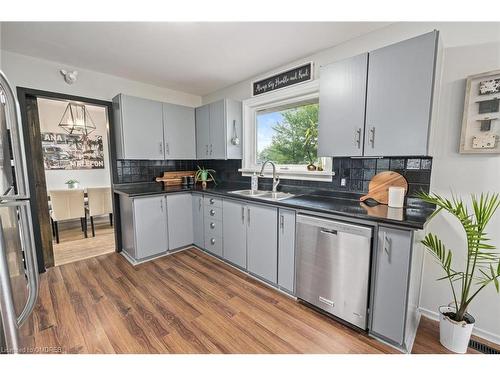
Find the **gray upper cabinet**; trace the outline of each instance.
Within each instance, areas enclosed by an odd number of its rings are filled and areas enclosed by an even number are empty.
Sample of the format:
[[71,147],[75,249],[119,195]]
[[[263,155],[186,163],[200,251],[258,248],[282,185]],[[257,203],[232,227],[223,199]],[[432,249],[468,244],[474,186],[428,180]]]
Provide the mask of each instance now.
[[247,236],[246,221],[246,204],[242,202],[227,200],[223,200],[223,242],[224,246],[223,257],[228,261],[244,269],[247,267],[247,263],[246,259],[247,255],[247,247],[246,240]]
[[183,194],[179,194],[167,195],[167,208],[169,248],[169,250],[173,250],[188,246],[193,244],[193,226],[192,197],[191,193],[187,193]]
[[167,103],[163,103],[164,144],[165,159],[196,159],[195,134],[195,112],[194,108]]
[[278,263],[277,208],[272,207],[249,204],[247,206],[247,267],[248,271],[274,284],[277,284]]
[[209,159],[210,129],[210,114],[208,104],[200,107],[196,108],[195,113],[196,135],[196,153],[197,159]]
[[163,134],[163,124],[162,103],[150,100],[120,94],[113,99],[113,103],[116,122],[116,128],[115,133],[116,139],[117,159],[139,159],[160,160],[164,158]]
[[204,248],[204,218],[203,195],[199,194],[193,194],[192,199],[193,231],[193,244],[202,249]]
[[[242,119],[241,108],[241,102],[228,99],[224,99],[219,101],[196,108],[196,150],[198,159],[242,159],[241,124]],[[236,134],[241,142],[237,145],[233,144],[231,140]]]
[[318,156],[363,156],[366,87],[368,63],[368,52],[354,57],[331,64],[321,68],[320,79],[320,102],[319,125]]
[[320,99],[318,155],[323,156],[419,156],[428,155],[428,143],[432,104],[438,37],[438,32],[434,31],[417,37],[322,67],[320,78]]
[[379,227],[374,275],[374,288],[372,306],[372,317],[371,332],[383,338],[388,339],[398,345],[403,345],[404,337],[407,306],[406,306],[410,268],[410,262],[412,246],[412,231],[396,229],[385,227]]
[[369,59],[366,113],[365,156],[399,156],[428,155],[428,141],[431,113],[438,31],[434,31],[420,36],[370,52]]
[[296,222],[295,211],[283,209],[280,208],[278,214],[279,214],[278,245],[278,285],[289,292],[294,293],[295,258],[295,230]]
[[135,237],[135,258],[139,260],[166,252],[168,249],[167,224],[166,197],[162,195],[160,196],[153,196],[133,199],[133,209]]

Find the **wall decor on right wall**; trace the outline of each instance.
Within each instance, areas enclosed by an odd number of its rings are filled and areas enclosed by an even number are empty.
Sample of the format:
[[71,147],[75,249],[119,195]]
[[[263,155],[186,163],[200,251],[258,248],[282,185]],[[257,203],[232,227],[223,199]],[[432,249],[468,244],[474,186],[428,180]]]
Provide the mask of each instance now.
[[496,70],[471,76],[467,78],[460,146],[460,153],[500,153],[500,70]]

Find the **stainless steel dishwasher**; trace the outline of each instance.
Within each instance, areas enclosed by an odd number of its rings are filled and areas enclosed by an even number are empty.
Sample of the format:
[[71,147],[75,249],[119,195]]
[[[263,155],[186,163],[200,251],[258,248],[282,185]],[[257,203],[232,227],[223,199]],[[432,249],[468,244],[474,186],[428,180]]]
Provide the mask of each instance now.
[[297,297],[327,312],[363,329],[367,329],[367,314],[372,228],[301,214],[297,214],[297,221],[296,290]]

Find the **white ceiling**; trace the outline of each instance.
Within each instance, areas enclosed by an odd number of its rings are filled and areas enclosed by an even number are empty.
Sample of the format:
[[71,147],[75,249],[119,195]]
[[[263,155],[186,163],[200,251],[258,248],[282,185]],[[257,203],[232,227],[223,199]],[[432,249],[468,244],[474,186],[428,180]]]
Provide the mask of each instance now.
[[364,22],[309,22],[197,23],[135,23],[113,22],[96,23],[86,22],[2,22],[2,49],[83,68],[199,95],[205,95],[311,54],[388,25],[387,23]]

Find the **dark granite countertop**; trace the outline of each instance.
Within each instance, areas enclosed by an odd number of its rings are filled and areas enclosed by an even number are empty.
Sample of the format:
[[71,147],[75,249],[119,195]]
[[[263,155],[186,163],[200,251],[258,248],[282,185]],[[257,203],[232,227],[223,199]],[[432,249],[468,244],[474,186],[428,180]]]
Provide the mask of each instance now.
[[252,202],[257,202],[277,206],[343,216],[358,219],[387,223],[413,229],[422,229],[435,208],[415,198],[407,198],[407,206],[401,209],[392,208],[385,205],[378,205],[371,207],[358,201],[361,194],[308,189],[297,187],[287,187],[282,189],[297,196],[279,201],[262,200],[257,198],[247,198],[229,192],[236,190],[249,189],[248,184],[242,185],[220,185],[203,190],[199,187],[166,186],[162,183],[137,183],[135,184],[114,185],[114,192],[120,194],[131,197],[137,197],[161,194],[170,194],[188,192],[198,192],[240,199]]

